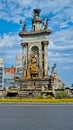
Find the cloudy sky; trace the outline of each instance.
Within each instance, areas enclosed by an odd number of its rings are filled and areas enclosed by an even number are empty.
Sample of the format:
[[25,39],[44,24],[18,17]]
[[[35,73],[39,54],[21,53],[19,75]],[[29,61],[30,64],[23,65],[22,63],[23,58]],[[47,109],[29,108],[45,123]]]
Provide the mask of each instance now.
[[48,28],[53,30],[53,32],[49,37],[49,39],[50,43],[48,48],[49,62],[49,66],[52,67],[55,62],[57,65],[57,71],[60,75],[62,79],[65,84],[70,86],[73,82],[73,0],[0,0],[0,57],[3,57],[5,66],[10,66],[15,65],[15,62],[16,54],[23,52],[20,44],[21,43],[21,39],[18,34],[21,31],[22,25],[19,24],[19,20],[22,19],[23,23],[25,20],[28,24],[27,29],[30,30],[31,28],[30,22],[31,23],[32,12],[34,8],[40,8],[41,10],[41,17],[45,17],[49,16],[50,18]]

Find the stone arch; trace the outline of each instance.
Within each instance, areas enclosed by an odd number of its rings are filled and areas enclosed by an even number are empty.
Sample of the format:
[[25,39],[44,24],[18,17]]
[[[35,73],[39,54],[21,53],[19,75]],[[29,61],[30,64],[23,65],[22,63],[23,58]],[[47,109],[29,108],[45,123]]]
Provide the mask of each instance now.
[[32,46],[31,50],[31,54],[33,54],[34,55],[36,60],[37,66],[39,66],[39,48],[36,46]]
[[34,55],[35,54],[39,55],[39,48],[36,46],[32,46],[31,51]]

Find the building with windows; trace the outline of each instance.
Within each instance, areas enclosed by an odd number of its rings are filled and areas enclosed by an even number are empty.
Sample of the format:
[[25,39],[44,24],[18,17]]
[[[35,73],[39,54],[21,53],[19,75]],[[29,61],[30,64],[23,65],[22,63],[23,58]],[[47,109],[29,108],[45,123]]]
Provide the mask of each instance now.
[[22,54],[17,54],[16,57],[16,67],[15,65],[16,69],[16,75],[17,77],[21,77],[22,75]]
[[12,87],[14,83],[14,77],[16,72],[16,68],[15,67],[12,67],[8,68],[4,68],[4,87],[7,88]]
[[3,58],[0,58],[0,89],[3,89],[4,85],[4,63]]

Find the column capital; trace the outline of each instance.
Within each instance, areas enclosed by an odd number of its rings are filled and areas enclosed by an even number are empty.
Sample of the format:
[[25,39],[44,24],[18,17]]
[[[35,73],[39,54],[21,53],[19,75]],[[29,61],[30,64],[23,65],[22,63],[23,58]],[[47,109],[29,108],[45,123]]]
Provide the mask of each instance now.
[[49,41],[42,41],[42,44],[47,45],[49,44]]
[[21,46],[24,47],[28,44],[26,43],[21,43]]

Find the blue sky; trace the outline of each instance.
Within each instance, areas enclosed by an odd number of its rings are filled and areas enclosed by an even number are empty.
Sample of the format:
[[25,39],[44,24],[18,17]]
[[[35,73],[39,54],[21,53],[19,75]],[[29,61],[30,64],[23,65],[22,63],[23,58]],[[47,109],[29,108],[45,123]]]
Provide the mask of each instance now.
[[53,30],[53,32],[49,37],[49,39],[50,43],[48,48],[49,62],[50,68],[55,62],[57,65],[57,71],[60,75],[62,79],[65,84],[70,86],[73,82],[73,0],[21,0],[0,0],[0,57],[3,57],[4,59],[5,66],[10,66],[15,65],[15,62],[16,54],[23,52],[20,44],[21,43],[21,39],[18,34],[21,31],[22,25],[19,24],[19,20],[22,19],[23,23],[25,20],[28,24],[28,30],[31,29],[30,20],[31,22],[32,12],[35,7],[36,8],[40,8],[41,10],[41,17],[45,17],[49,16],[50,18],[48,28]]

